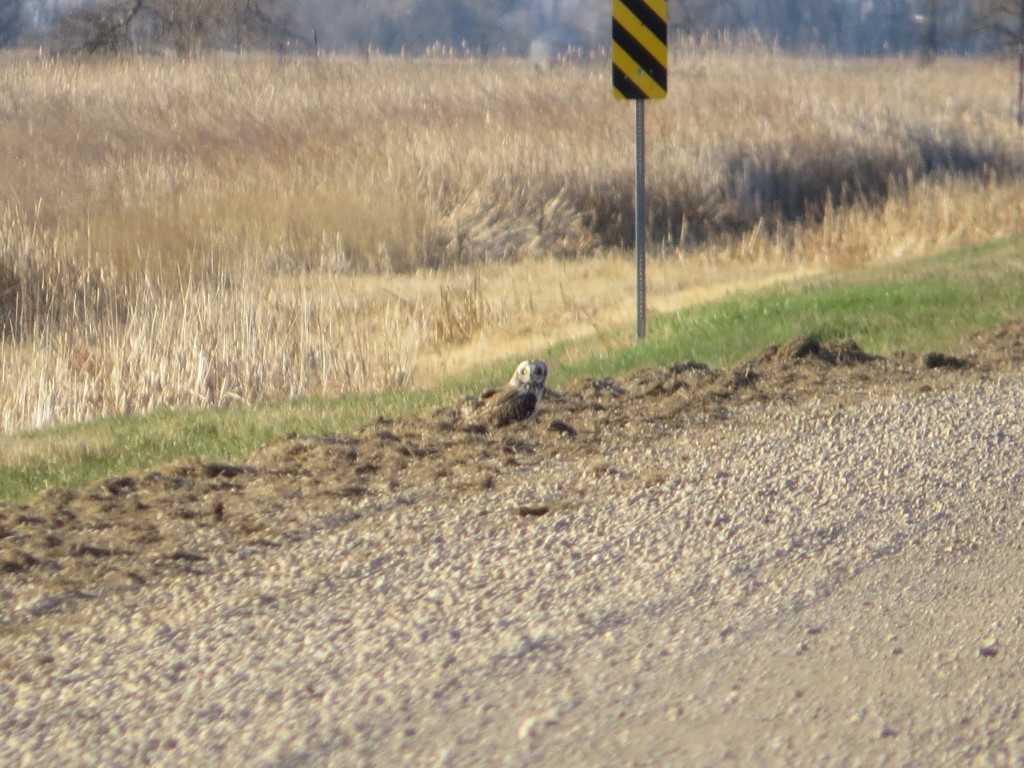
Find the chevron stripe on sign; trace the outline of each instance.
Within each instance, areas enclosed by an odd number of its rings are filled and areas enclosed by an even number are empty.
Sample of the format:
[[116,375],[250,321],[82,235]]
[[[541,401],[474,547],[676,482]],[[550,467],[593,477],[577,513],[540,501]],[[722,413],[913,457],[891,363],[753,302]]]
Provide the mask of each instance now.
[[660,99],[666,96],[668,55],[667,38],[667,0],[613,0],[612,11],[612,45],[613,89],[616,96],[621,99]]

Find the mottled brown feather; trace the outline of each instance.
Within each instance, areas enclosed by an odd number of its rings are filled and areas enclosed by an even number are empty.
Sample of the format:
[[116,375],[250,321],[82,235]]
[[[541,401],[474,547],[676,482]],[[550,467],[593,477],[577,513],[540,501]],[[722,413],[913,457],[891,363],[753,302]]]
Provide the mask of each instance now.
[[487,420],[497,427],[502,427],[517,421],[525,420],[534,414],[538,400],[537,395],[531,391],[518,392],[514,391],[509,391],[489,401],[485,407]]

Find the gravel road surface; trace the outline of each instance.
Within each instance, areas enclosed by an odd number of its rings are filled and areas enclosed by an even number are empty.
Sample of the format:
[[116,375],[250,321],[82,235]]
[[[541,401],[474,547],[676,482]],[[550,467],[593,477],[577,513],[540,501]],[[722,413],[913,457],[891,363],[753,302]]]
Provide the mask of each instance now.
[[[236,508],[287,522],[258,538],[231,532],[173,546],[173,567],[144,571],[156,555],[138,550],[135,579],[83,581],[69,554],[48,567],[21,529],[22,552],[0,582],[0,765],[451,766],[682,765],[1024,765],[1024,424],[1024,374],[1018,364],[959,372],[956,365],[885,364],[886,376],[863,375],[875,363],[827,351],[767,375],[769,355],[726,373],[687,366],[621,381],[590,382],[546,400],[538,421],[493,435],[464,433],[436,413],[431,424],[450,441],[433,453],[414,441],[415,423],[368,426],[364,441],[291,437],[267,448],[236,472],[207,472],[193,508],[215,499],[224,518]],[[377,455],[364,485],[318,486],[315,479],[364,467],[371,432],[409,461],[392,469]],[[714,398],[724,381],[749,394],[772,378],[772,397]],[[119,498],[140,494],[165,470],[119,484]],[[53,495],[6,515],[42,519]],[[316,454],[322,463],[305,473],[292,464]],[[629,404],[632,391],[644,392],[644,412]],[[72,587],[57,589],[62,566]]]

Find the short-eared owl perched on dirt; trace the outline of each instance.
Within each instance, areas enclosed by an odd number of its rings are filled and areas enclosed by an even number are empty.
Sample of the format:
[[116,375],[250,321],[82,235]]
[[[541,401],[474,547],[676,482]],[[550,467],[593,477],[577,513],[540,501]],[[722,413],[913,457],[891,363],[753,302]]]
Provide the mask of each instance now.
[[476,421],[496,427],[502,427],[515,422],[527,419],[534,415],[543,397],[548,370],[546,363],[540,360],[524,360],[518,364],[509,382],[502,387],[484,391],[480,398],[467,404],[464,414]]

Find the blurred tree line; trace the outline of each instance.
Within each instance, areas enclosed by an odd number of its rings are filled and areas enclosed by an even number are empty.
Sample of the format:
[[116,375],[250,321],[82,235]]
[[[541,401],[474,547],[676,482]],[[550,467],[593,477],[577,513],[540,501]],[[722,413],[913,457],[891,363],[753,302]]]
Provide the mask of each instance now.
[[[556,32],[558,41],[581,49],[608,46],[611,3],[588,0],[0,0],[0,45],[25,44],[80,51],[159,50],[190,54],[206,48],[265,48],[300,51],[376,49],[385,52],[419,54],[436,46],[485,54],[524,55],[536,38]],[[1019,40],[1024,20],[1024,0],[668,0],[671,29],[681,34],[755,34],[786,49],[855,55],[992,51]]]
[[11,5],[11,32],[7,37],[8,42],[45,46],[58,51],[112,52],[127,50],[172,51],[187,55],[208,48],[259,48],[287,44],[291,37],[287,0],[0,0],[0,41],[5,40],[3,7]]

